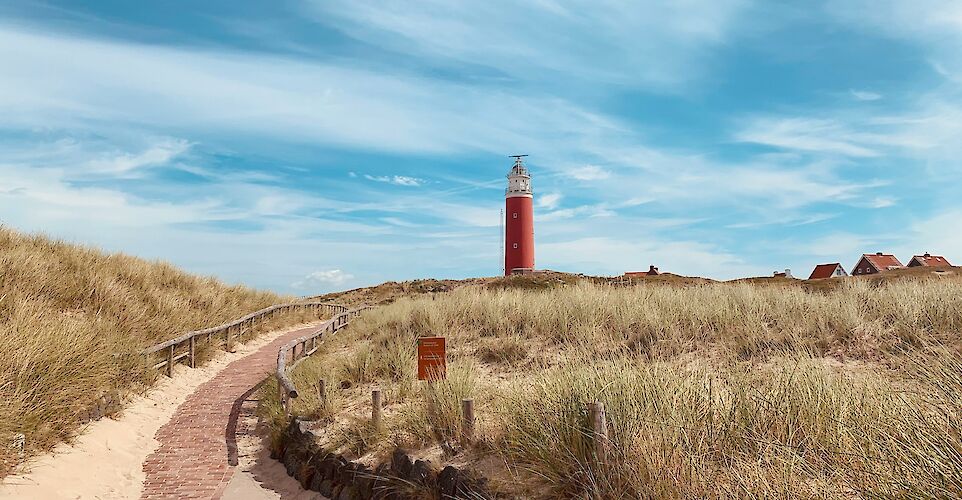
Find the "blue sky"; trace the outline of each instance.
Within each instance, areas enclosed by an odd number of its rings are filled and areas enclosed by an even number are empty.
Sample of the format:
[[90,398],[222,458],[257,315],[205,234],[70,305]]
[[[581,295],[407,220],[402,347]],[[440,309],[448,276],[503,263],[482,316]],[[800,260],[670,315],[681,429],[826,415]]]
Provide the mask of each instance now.
[[672,272],[726,279],[790,268],[805,276],[816,263],[841,261],[848,269],[862,252],[891,251],[903,260],[927,250],[962,262],[962,162],[962,3],[944,0],[840,0],[798,3],[739,0],[516,2],[353,2],[294,1],[262,2],[6,2],[0,6],[0,219],[4,225],[174,263],[194,272],[284,292],[305,294],[421,277],[458,278],[500,273],[499,215],[510,154],[527,153],[535,190],[537,267],[594,274],[619,274],[653,265]]

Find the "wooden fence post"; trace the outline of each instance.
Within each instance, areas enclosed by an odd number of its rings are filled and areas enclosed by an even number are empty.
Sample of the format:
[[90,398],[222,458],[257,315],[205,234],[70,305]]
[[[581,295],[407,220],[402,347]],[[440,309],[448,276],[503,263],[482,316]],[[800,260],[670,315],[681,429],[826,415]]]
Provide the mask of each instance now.
[[282,383],[278,379],[278,389],[279,397],[282,407],[284,413],[286,417],[290,417],[290,410],[289,406],[288,395]]
[[475,427],[474,402],[473,399],[462,399],[462,411],[463,415],[462,420],[462,443],[464,446],[468,446],[474,441]]
[[319,400],[323,403],[326,399],[326,382],[324,378],[320,378],[318,382],[318,390]]
[[604,465],[607,461],[607,444],[608,436],[605,415],[604,403],[599,402],[595,402],[589,404],[593,434],[592,438],[595,456],[599,465]]
[[228,327],[225,330],[225,350],[229,352],[232,352],[232,346],[231,329],[232,328]]
[[373,389],[372,392],[372,423],[375,428],[380,428],[381,424],[381,391],[378,389]]
[[174,352],[176,344],[169,346],[168,352],[166,370],[166,375],[171,378],[173,374]]
[[192,335],[189,339],[189,368],[196,368],[196,337]]

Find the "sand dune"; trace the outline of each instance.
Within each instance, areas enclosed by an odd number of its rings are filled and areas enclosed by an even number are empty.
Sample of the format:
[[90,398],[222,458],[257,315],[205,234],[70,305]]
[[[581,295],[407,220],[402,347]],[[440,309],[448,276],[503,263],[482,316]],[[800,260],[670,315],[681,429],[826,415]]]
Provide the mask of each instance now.
[[172,379],[164,377],[144,396],[134,396],[117,419],[106,418],[90,423],[74,443],[60,445],[50,454],[31,460],[27,474],[6,477],[0,485],[0,499],[106,499],[139,498],[143,485],[142,462],[159,446],[154,436],[158,429],[171,418],[178,406],[200,385],[211,378],[228,364],[256,350],[291,328],[261,336],[247,344],[238,346],[235,353],[218,352],[209,364],[195,370],[179,364]]

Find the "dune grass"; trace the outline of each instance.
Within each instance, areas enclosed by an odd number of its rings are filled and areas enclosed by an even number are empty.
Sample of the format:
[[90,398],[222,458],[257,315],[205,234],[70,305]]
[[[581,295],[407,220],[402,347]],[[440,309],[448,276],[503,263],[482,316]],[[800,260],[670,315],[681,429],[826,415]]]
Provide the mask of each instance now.
[[[0,226],[0,412],[0,478],[8,474],[24,461],[9,445],[17,434],[25,434],[25,460],[75,435],[92,405],[108,394],[116,400],[150,385],[157,375],[147,368],[140,350],[190,330],[217,325],[288,298],[239,286],[228,286],[212,278],[192,276],[162,262],[148,261],[55,241],[42,236],[26,236]],[[210,355],[209,345],[201,344],[201,355]],[[277,321],[298,321],[294,317]]]
[[[542,497],[645,498],[775,496],[784,497],[959,497],[962,493],[962,280],[918,278],[888,282],[852,279],[818,292],[800,286],[764,287],[749,283],[614,288],[583,283],[542,290],[464,288],[432,298],[403,299],[368,312],[296,369],[295,376],[309,388],[322,373],[337,386],[339,412],[325,409],[324,436],[328,446],[356,453],[382,455],[394,446],[421,448],[439,443],[457,448],[461,398],[474,397],[478,421],[478,443],[467,451],[471,461],[495,456],[506,465],[504,488]],[[414,380],[414,350],[418,336],[447,336],[450,377],[429,387]],[[381,439],[356,440],[369,410],[370,388],[377,386],[389,394]],[[603,463],[596,458],[585,405],[598,400],[606,405],[609,455]],[[316,414],[316,401],[297,400],[293,412],[304,415]]]

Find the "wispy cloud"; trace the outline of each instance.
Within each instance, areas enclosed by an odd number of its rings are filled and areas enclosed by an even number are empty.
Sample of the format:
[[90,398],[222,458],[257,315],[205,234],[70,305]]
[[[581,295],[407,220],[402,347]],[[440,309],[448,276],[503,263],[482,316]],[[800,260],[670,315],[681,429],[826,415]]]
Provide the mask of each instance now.
[[142,152],[133,154],[121,152],[92,160],[88,164],[88,173],[129,174],[136,170],[166,164],[189,149],[190,143],[181,139],[164,139]]
[[364,177],[369,180],[377,182],[386,183],[402,186],[415,187],[421,186],[425,183],[424,179],[414,177],[397,175],[389,176],[376,176],[365,174]]
[[505,151],[518,142],[571,131],[589,134],[611,126],[607,120],[561,99],[474,89],[436,79],[407,75],[386,75],[376,71],[241,52],[180,49],[55,34],[38,34],[0,24],[0,57],[4,62],[4,73],[0,81],[0,109],[5,115],[5,126],[85,128],[110,122],[114,128],[127,126],[166,127],[195,131],[252,134],[288,141],[316,142],[398,152]]
[[606,179],[610,176],[610,172],[596,165],[584,165],[584,166],[571,169],[568,171],[568,175],[578,180],[589,181]]
[[853,98],[859,101],[875,101],[881,99],[883,96],[880,94],[875,92],[864,90],[860,90],[850,89],[850,93]]
[[363,0],[346,3],[314,2],[308,13],[318,20],[368,42],[426,57],[448,59],[491,68],[514,79],[539,80],[554,78],[558,75],[587,80],[614,82],[626,85],[640,85],[665,91],[677,91],[677,86],[701,75],[710,49],[723,44],[733,32],[739,15],[751,2],[744,0],[693,0],[677,3],[667,3],[650,0],[630,3],[580,0],[566,3],[537,1],[513,2],[498,0],[471,5],[439,1],[421,2],[378,2]]
[[333,286],[341,286],[355,278],[354,276],[339,269],[315,271],[307,275],[302,279],[291,284],[291,287],[299,289],[310,289],[320,287],[326,289]]
[[880,154],[873,146],[879,142],[879,138],[870,134],[850,130],[843,124],[835,120],[800,117],[760,117],[754,119],[735,135],[737,141],[768,145],[785,149],[838,154],[856,157],[872,157]]
[[555,209],[559,205],[562,198],[563,197],[561,193],[553,192],[555,193],[548,193],[538,196],[537,207],[543,208],[551,210]]

